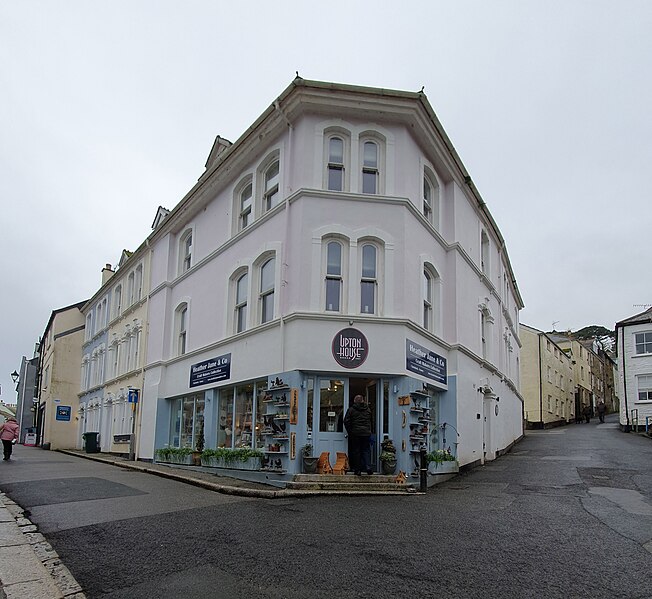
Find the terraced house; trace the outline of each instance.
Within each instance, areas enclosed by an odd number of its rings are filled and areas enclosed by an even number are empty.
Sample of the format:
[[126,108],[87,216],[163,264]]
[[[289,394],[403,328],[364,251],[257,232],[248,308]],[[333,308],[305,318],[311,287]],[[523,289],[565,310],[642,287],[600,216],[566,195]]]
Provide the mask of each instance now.
[[[411,474],[420,448],[450,450],[462,465],[492,460],[522,435],[523,402],[519,390],[519,311],[523,305],[501,233],[424,94],[309,81],[297,77],[234,144],[218,137],[198,182],[150,235],[149,304],[139,457],[153,460],[156,448],[193,446],[202,435],[208,448],[258,447],[266,455],[259,477],[279,486],[300,469],[299,449],[309,443],[317,454],[346,452],[347,441],[341,418],[356,394],[366,396],[373,413],[375,438],[394,441],[400,469]],[[374,448],[374,466],[379,467],[378,441]]]

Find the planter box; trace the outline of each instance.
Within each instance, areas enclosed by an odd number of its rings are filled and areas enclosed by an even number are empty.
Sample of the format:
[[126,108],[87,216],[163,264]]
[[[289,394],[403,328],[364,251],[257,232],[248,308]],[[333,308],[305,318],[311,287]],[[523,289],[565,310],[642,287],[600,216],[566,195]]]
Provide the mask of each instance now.
[[193,465],[193,457],[191,453],[190,455],[180,456],[172,456],[169,458],[164,459],[162,458],[157,458],[156,462],[163,463],[167,463],[179,465]]
[[459,466],[457,461],[446,461],[444,462],[430,462],[428,466],[428,470],[429,474],[435,475],[446,474],[451,474],[459,472]]
[[261,462],[260,458],[251,458],[244,462],[237,459],[227,463],[223,458],[214,458],[212,457],[208,458],[202,457],[201,461],[201,465],[207,467],[211,467],[235,470],[259,470],[261,467]]

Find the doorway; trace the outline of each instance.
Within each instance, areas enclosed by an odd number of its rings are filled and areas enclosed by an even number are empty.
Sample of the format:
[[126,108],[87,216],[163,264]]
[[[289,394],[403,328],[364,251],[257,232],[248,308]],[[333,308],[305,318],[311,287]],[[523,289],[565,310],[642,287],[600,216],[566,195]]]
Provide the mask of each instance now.
[[379,418],[378,399],[379,389],[383,389],[378,379],[356,378],[341,379],[326,377],[319,379],[315,401],[315,409],[317,413],[316,431],[313,435],[315,448],[315,455],[319,455],[323,452],[330,452],[331,465],[335,463],[337,452],[349,453],[347,433],[343,425],[343,418],[356,395],[362,395],[368,403],[372,414],[372,436],[371,459],[375,469],[378,465],[378,458]]

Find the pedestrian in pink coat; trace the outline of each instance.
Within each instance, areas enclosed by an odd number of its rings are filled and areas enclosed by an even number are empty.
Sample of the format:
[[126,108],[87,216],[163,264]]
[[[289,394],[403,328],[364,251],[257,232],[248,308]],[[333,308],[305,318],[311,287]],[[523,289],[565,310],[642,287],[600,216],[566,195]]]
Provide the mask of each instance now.
[[2,440],[4,455],[3,460],[8,461],[12,453],[13,444],[18,440],[19,432],[19,425],[14,417],[8,417],[5,423],[0,428],[0,440]]

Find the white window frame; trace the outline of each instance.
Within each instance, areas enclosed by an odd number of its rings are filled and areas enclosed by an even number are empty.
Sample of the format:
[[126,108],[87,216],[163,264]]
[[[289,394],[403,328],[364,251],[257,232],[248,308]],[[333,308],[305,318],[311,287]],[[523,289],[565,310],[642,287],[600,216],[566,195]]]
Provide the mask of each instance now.
[[[280,157],[276,154],[262,170],[262,176],[261,180],[262,184],[262,212],[268,212],[281,203],[281,189],[280,185],[281,171],[280,173],[281,166]],[[276,175],[270,177],[270,172],[276,164],[277,171]]]
[[[652,403],[652,374],[641,374],[636,376],[637,388],[637,399],[636,403]],[[646,394],[646,398],[641,400],[641,394],[642,392]]]
[[[346,296],[345,283],[345,265],[347,261],[348,253],[347,251],[348,247],[343,240],[338,238],[329,237],[323,240],[324,253],[323,262],[324,300],[322,304],[322,308],[325,312],[342,313],[346,311],[344,305]],[[329,270],[328,258],[330,244],[337,244],[340,248],[340,253],[339,274],[334,269],[331,273]],[[333,282],[337,282],[339,294],[338,300],[340,305],[335,309],[329,309],[327,302],[329,298],[328,289],[333,286]]]
[[[326,164],[325,183],[325,188],[330,191],[346,191],[347,187],[346,181],[348,172],[346,167],[347,161],[347,141],[345,137],[338,132],[334,132],[327,135],[325,147]],[[333,140],[339,140],[342,145],[342,153],[340,162],[333,159],[331,152],[331,144]],[[340,184],[339,188],[331,187],[331,171],[339,172],[340,176]]]
[[[236,334],[246,331],[248,327],[250,312],[248,308],[249,304],[250,274],[247,268],[237,270],[232,277],[233,299],[233,333]],[[239,294],[241,281],[246,277],[246,288],[242,297]],[[244,314],[241,322],[240,315],[244,310]]]
[[[433,169],[428,166],[424,166],[423,170],[422,207],[422,212],[430,224],[438,231],[440,230],[440,219],[441,187],[439,179]],[[426,190],[429,190],[431,196],[428,201]]]
[[188,332],[189,310],[188,302],[183,302],[176,307],[175,314],[175,356],[181,356],[186,354],[188,349]]
[[[238,220],[237,227],[238,232],[243,230],[252,224],[254,220],[254,190],[253,177],[249,176],[237,187],[236,194],[236,200]],[[243,201],[244,195],[246,190],[249,190],[248,201],[248,208],[243,208]]]
[[[381,252],[377,244],[370,241],[364,241],[359,244],[359,265],[360,283],[360,299],[359,306],[361,314],[370,315],[375,315],[379,313],[379,285],[378,281]],[[364,260],[365,248],[373,248],[374,252],[374,270],[373,275],[365,275],[364,270]],[[363,288],[370,285],[373,292],[373,303],[371,311],[365,311],[363,304]]]
[[193,262],[194,232],[193,228],[187,228],[183,233],[179,239],[179,265],[178,270],[179,276],[192,268]]
[[135,270],[135,289],[134,293],[135,301],[140,301],[142,297],[143,275],[143,265],[139,264]]
[[[276,284],[276,259],[275,254],[266,257],[257,270],[258,272],[258,279],[259,297],[258,301],[259,311],[259,320],[261,325],[274,319],[275,315],[275,300],[276,296],[275,292]],[[263,287],[263,278],[264,270],[271,262],[273,262],[272,271],[271,286]],[[270,295],[272,296],[271,315],[267,315],[265,312],[265,305]]]
[[116,286],[113,293],[114,297],[114,319],[120,316],[122,312],[122,284]]
[[[652,331],[639,331],[634,333],[634,347],[635,355],[645,355],[652,354]],[[639,352],[639,346],[642,346],[642,351]],[[640,342],[638,340],[639,335],[642,338]]]
[[488,278],[490,277],[490,241],[487,232],[483,229],[481,232],[481,270],[484,275]]

